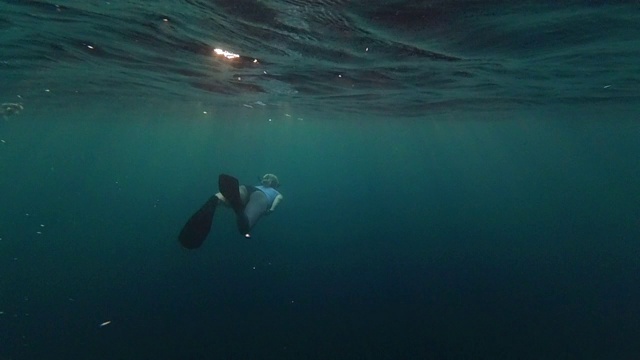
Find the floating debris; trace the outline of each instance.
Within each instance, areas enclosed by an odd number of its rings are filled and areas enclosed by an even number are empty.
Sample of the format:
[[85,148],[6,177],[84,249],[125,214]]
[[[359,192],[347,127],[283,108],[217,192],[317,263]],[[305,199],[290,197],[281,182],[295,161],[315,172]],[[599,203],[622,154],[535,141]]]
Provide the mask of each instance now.
[[19,114],[24,108],[22,104],[18,103],[2,103],[0,106],[0,115],[1,115],[6,119],[9,117]]

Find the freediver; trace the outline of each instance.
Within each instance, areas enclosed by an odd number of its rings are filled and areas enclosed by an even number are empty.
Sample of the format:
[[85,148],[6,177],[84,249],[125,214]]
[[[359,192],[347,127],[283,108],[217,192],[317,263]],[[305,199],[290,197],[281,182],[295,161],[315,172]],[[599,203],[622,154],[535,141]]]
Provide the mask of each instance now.
[[240,185],[237,179],[230,175],[220,174],[218,180],[219,192],[212,196],[197,212],[192,215],[183,228],[179,236],[179,241],[184,248],[193,249],[200,247],[206,238],[210,230],[214,213],[217,205],[221,203],[235,211],[238,231],[247,238],[251,237],[250,232],[261,217],[269,215],[274,211],[282,200],[283,196],[277,189],[280,185],[278,177],[271,173],[263,175],[258,186],[246,185]]

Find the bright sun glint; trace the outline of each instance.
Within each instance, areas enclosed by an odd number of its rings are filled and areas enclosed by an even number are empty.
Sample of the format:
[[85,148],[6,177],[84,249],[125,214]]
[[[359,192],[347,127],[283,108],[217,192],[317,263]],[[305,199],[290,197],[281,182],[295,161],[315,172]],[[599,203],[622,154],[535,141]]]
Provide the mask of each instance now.
[[228,59],[231,59],[237,58],[241,57],[237,54],[232,53],[218,48],[217,47],[214,51],[216,55],[223,56]]

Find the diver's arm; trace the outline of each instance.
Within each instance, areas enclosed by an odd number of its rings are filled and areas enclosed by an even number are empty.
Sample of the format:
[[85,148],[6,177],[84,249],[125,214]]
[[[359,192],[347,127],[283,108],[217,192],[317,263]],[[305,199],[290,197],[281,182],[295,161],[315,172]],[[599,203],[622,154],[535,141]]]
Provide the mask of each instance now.
[[278,194],[274,200],[272,205],[270,209],[269,208],[269,212],[273,212],[280,202],[282,201],[283,197],[281,194]]

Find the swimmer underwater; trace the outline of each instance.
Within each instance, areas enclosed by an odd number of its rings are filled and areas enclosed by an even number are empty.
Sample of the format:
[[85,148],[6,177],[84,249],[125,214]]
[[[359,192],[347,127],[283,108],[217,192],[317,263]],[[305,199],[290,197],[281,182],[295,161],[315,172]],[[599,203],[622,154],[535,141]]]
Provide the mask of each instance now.
[[250,232],[261,217],[272,213],[284,198],[277,189],[280,185],[278,177],[273,174],[265,174],[260,181],[260,185],[255,186],[249,185],[240,185],[237,179],[229,175],[221,174],[218,180],[219,192],[209,198],[207,202],[195,213],[191,217],[184,226],[179,236],[179,241],[184,248],[195,249],[200,247],[210,232],[212,222],[216,207],[220,203],[232,209],[236,215],[238,231],[247,238],[251,237]]

